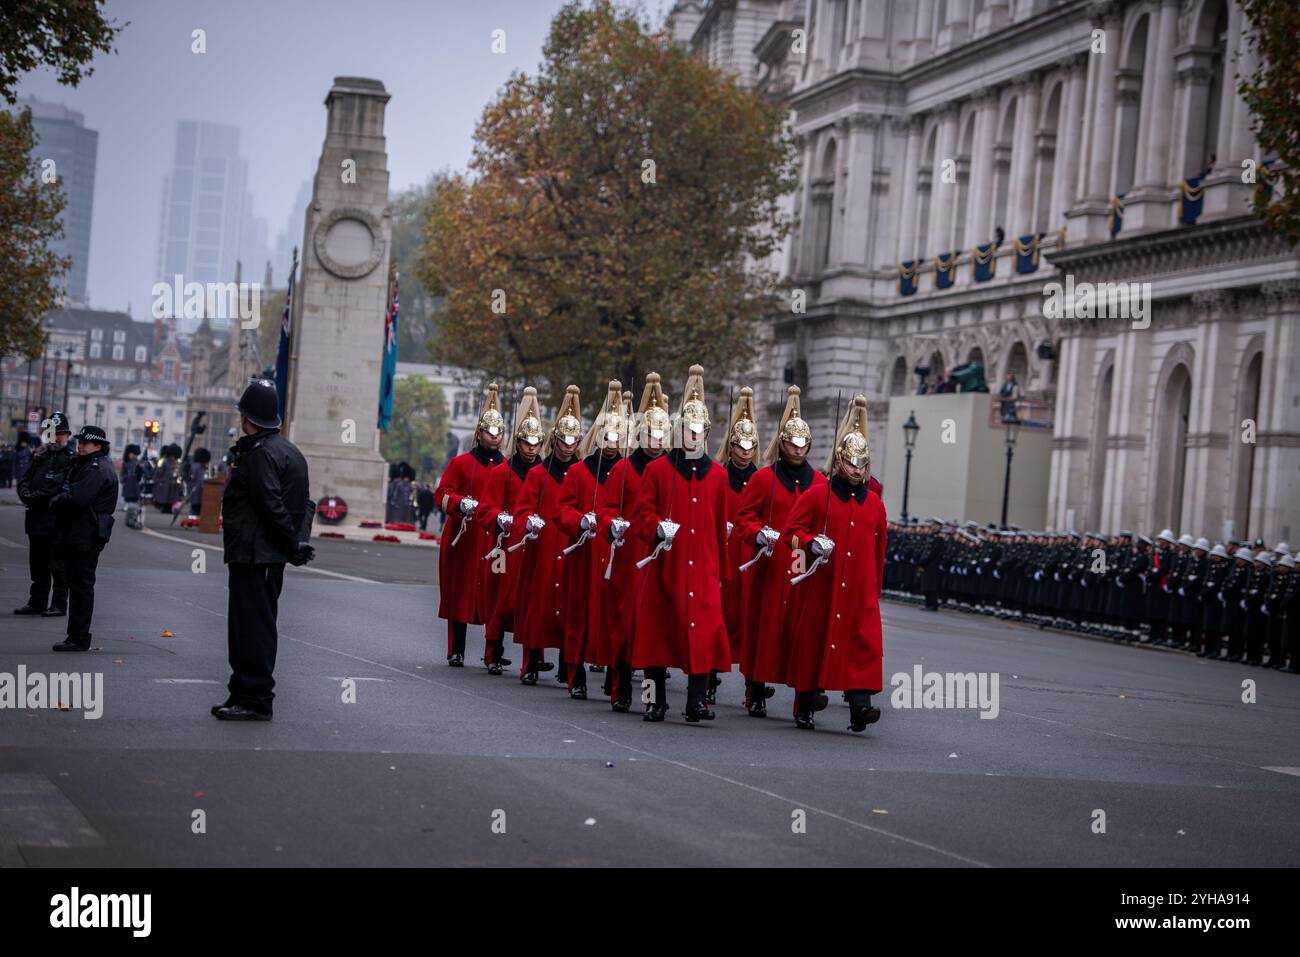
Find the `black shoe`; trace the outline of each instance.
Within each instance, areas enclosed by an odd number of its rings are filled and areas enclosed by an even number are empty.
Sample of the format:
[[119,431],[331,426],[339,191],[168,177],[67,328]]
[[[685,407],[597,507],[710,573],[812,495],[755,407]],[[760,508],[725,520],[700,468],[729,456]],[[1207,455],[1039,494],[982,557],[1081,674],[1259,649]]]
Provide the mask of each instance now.
[[27,605],[14,609],[13,614],[23,616],[38,616],[44,614],[44,610],[36,608],[28,603]]
[[812,711],[817,712],[821,711],[828,707],[829,701],[828,697],[824,693],[819,693],[813,696],[813,704]]
[[221,704],[212,706],[209,712],[214,716],[216,716],[220,710],[228,708],[234,703],[232,698],[227,698],[227,700]]
[[87,652],[91,649],[89,642],[82,644],[74,642],[70,640],[66,640],[52,646],[52,650],[56,652]]
[[593,664],[588,666],[588,671],[592,673],[605,673],[605,667],[600,665]]
[[801,712],[795,716],[795,726],[801,729],[811,730],[815,729],[815,722],[811,711]]
[[717,714],[709,708],[702,702],[693,708],[688,706],[683,713],[685,720],[689,723],[697,723],[701,721],[714,720]]
[[537,672],[549,672],[555,667],[553,662],[540,661],[534,670]]
[[67,615],[66,607],[58,606],[53,606],[40,613],[44,617],[62,617]]
[[648,707],[643,717],[643,721],[650,722],[664,722],[668,709],[667,704],[653,704]]
[[500,666],[504,668],[512,665],[512,660],[504,658],[499,658],[497,662]]
[[559,671],[555,676],[556,683],[560,683],[567,684],[567,675],[563,671]]
[[535,686],[538,681],[538,675],[536,671],[524,672],[520,677],[520,683],[527,686]]
[[487,671],[489,675],[499,676],[503,674],[503,669],[501,663],[493,662],[487,665]]
[[449,667],[462,668],[464,667],[464,658],[463,654],[453,654],[447,658],[447,663]]
[[750,703],[747,707],[747,714],[752,717],[763,718],[767,718],[766,705],[766,698],[761,698]]
[[881,715],[880,709],[872,706],[865,707],[851,707],[851,723],[847,730],[854,732],[861,732],[869,725],[877,722]]
[[575,700],[586,700],[588,696],[586,686],[574,686],[569,689],[570,697]]
[[256,711],[239,704],[233,704],[214,710],[214,715],[218,720],[229,721],[269,721],[273,718],[270,712]]
[[620,698],[611,702],[611,710],[615,713],[626,713],[630,711],[630,699],[625,699]]

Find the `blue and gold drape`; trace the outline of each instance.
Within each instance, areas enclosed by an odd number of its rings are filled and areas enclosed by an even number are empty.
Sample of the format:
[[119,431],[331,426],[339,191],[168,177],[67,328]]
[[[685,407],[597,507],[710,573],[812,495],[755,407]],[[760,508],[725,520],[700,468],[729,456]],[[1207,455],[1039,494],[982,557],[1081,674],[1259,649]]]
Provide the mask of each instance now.
[[1181,198],[1179,223],[1186,225],[1194,225],[1202,211],[1203,203],[1204,186],[1201,185],[1203,176],[1195,176],[1184,180],[1180,185]]
[[1015,272],[1019,274],[1036,272],[1038,266],[1041,240],[1045,233],[1034,233],[1019,237],[1014,240],[1015,254]]
[[898,269],[898,290],[900,295],[907,296],[915,294],[918,288],[918,278],[923,259],[900,261]]
[[996,270],[996,245],[992,242],[977,245],[972,252],[972,275],[975,282],[988,281],[994,277]]
[[937,254],[935,263],[936,288],[942,289],[951,287],[955,280],[955,273],[958,251],[953,251],[945,254]]

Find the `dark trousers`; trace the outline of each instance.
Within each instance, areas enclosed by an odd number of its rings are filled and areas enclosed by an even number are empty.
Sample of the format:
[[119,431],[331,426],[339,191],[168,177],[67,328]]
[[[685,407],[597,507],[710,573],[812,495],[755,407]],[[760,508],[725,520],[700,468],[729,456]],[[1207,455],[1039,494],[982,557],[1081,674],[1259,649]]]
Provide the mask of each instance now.
[[448,620],[448,632],[447,655],[449,659],[454,655],[464,655],[465,651],[467,631],[467,623]]
[[52,607],[66,608],[68,604],[69,587],[66,579],[62,560],[54,545],[52,535],[34,535],[29,535],[29,566],[31,585],[28,602],[31,607],[41,610]]
[[284,564],[230,563],[228,567],[229,581],[228,614],[228,656],[232,674],[228,686],[231,703],[240,704],[252,710],[268,713],[272,711],[274,681],[273,674],[278,646],[277,621],[278,601],[283,586]]
[[79,645],[89,646],[92,637],[90,630],[94,607],[94,589],[100,548],[67,548],[62,551],[60,560],[65,575],[68,600],[67,640]]

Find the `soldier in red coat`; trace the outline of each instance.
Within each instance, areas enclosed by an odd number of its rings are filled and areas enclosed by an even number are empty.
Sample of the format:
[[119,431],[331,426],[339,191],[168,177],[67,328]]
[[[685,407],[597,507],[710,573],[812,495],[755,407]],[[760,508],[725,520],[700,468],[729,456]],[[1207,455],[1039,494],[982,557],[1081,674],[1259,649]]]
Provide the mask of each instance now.
[[871,696],[882,689],[882,635],[879,601],[883,580],[887,519],[882,500],[866,485],[870,458],[865,397],[857,396],[841,429],[827,469],[832,476],[827,492],[802,496],[790,514],[787,535],[791,548],[807,557],[808,569],[792,579],[784,626],[792,637],[786,682],[796,690],[795,718],[798,728],[814,729],[814,712],[826,707],[825,689],[843,690],[850,705],[850,730],[860,732],[880,718],[880,710],[871,705]]
[[555,521],[569,541],[562,564],[565,607],[565,641],[563,658],[568,668],[569,696],[579,700],[587,699],[586,662],[605,666],[607,661],[597,659],[593,627],[595,622],[591,607],[599,545],[597,511],[599,495],[619,457],[619,450],[625,430],[622,414],[622,386],[618,379],[609,382],[605,404],[597,414],[580,450],[581,462],[566,473],[558,502]]
[[500,447],[504,434],[505,423],[499,409],[496,383],[491,383],[476,428],[470,450],[453,458],[446,468],[435,491],[435,498],[447,516],[440,541],[439,568],[440,601],[438,615],[448,621],[447,664],[453,667],[463,667],[467,625],[485,623],[490,611],[487,593],[487,568],[483,558],[492,547],[493,537],[472,519],[486,488],[491,471],[503,461]]
[[612,710],[621,714],[630,711],[632,697],[632,668],[628,654],[629,625],[635,609],[639,580],[643,572],[635,567],[642,554],[628,544],[629,517],[637,500],[647,467],[670,446],[672,425],[667,398],[661,388],[659,374],[651,372],[647,376],[634,427],[630,431],[632,451],[616,463],[603,487],[597,511],[599,520],[598,541],[602,542],[602,559],[598,559],[594,609],[596,636],[607,648],[609,682],[608,687]]
[[[728,481],[728,544],[726,559],[732,577],[722,584],[723,612],[729,640],[732,665],[740,663],[742,643],[741,637],[744,632],[744,581],[737,568],[750,557],[750,550],[734,531],[744,491],[757,469],[754,464],[759,440],[754,414],[753,389],[743,387],[726,434],[717,454],[717,461],[725,467]],[[715,704],[719,679],[716,671],[711,674],[707,701]]]
[[662,722],[667,714],[666,672],[669,667],[682,669],[689,675],[685,719],[692,723],[715,718],[705,699],[710,671],[730,669],[730,653],[722,611],[721,583],[731,576],[726,562],[727,482],[724,472],[707,454],[709,419],[704,399],[703,368],[691,366],[679,419],[678,447],[646,467],[628,534],[646,557],[630,627],[630,665],[644,669],[651,686],[645,721]]
[[540,462],[540,450],[546,434],[538,406],[536,389],[530,386],[525,389],[516,412],[513,431],[504,461],[492,471],[474,519],[494,539],[494,546],[484,558],[487,568],[487,598],[489,615],[485,630],[485,660],[489,674],[500,675],[511,662],[503,657],[505,632],[515,630],[515,597],[522,554],[509,548],[525,534],[522,525],[515,529],[512,516],[522,498],[528,472]]
[[566,474],[575,462],[579,444],[583,437],[578,386],[569,385],[558,417],[546,440],[541,465],[529,472],[514,515],[514,523],[521,524],[523,534],[513,547],[523,551],[515,599],[515,641],[526,650],[520,676],[521,684],[536,685],[539,671],[544,670],[544,649],[560,649],[559,677],[564,678],[565,601],[563,571],[563,551],[569,541],[555,520],[561,491]]
[[744,610],[739,669],[746,680],[746,709],[752,717],[766,717],[766,701],[775,691],[768,685],[785,683],[789,650],[782,624],[792,561],[788,544],[782,537],[790,512],[799,499],[823,486],[827,480],[806,461],[812,440],[811,428],[801,416],[799,387],[790,385],[780,425],[765,453],[767,467],[758,470],[746,487],[731,536],[740,551]]

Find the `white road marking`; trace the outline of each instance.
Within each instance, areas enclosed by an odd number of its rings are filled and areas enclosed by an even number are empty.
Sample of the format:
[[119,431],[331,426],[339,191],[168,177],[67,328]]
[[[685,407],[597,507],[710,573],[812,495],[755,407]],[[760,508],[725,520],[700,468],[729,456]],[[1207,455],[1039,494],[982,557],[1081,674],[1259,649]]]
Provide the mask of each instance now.
[[392,683],[392,679],[388,679],[376,677],[336,676],[326,676],[327,680],[334,681],[352,680],[355,681],[366,681],[388,683]]
[[1265,766],[1262,769],[1289,775],[1300,777],[1300,767]]
[[[377,580],[319,569],[306,566],[298,566],[286,565],[286,571],[307,572],[343,580],[375,584],[385,584]],[[209,545],[189,539],[163,534],[146,528],[141,530],[144,534],[157,538],[187,545],[191,547],[198,547],[209,551],[220,552],[224,551],[223,547]]]
[[0,544],[8,547],[20,549],[25,549],[29,546],[11,540],[0,535]]
[[185,678],[156,678],[152,679],[153,683],[174,684],[221,684],[221,682],[209,679]]

